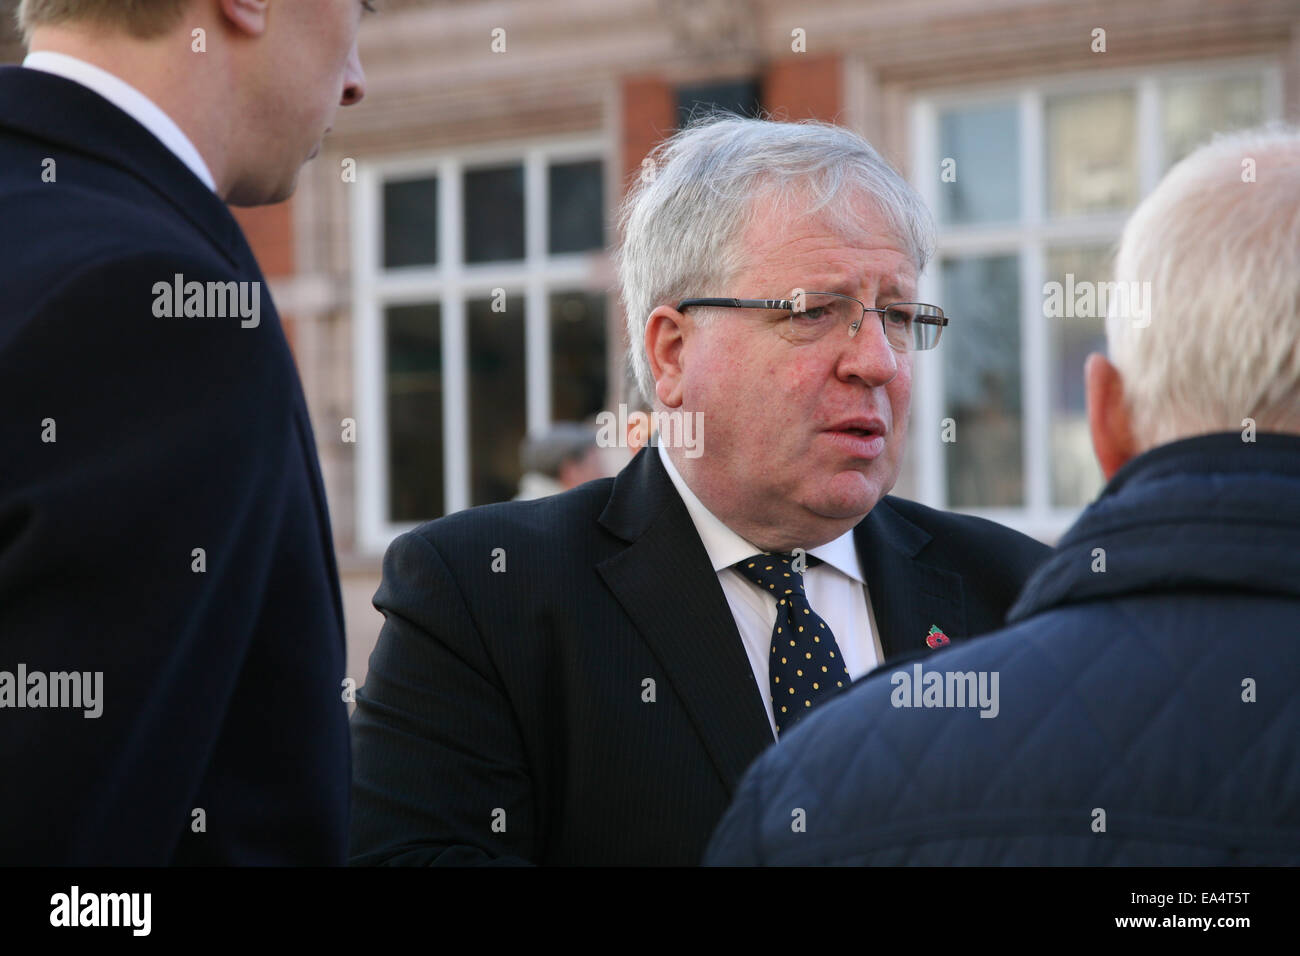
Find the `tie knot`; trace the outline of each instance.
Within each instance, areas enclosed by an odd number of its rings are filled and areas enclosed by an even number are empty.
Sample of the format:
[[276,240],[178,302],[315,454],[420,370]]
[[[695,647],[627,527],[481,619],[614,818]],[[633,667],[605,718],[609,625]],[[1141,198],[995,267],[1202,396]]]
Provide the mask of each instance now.
[[796,562],[795,556],[788,552],[764,552],[741,561],[734,566],[743,576],[779,597],[789,592],[802,594],[804,585],[802,569],[816,565],[820,560],[810,555],[802,554],[804,562]]

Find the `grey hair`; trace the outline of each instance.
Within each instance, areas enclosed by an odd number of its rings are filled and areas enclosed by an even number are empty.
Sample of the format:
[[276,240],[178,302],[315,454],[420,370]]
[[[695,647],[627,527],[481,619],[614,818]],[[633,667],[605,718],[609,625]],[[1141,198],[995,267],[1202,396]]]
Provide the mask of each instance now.
[[1259,430],[1300,431],[1300,129],[1278,125],[1219,136],[1181,160],[1139,206],[1125,226],[1114,269],[1118,286],[1150,283],[1147,309],[1140,321],[1111,306],[1107,321],[1108,351],[1123,380],[1125,399],[1140,450],[1201,433],[1242,430],[1244,418],[1253,418]]
[[835,202],[842,197],[865,196],[872,200],[901,242],[920,275],[934,250],[934,219],[915,190],[861,136],[843,127],[812,121],[790,123],[715,113],[694,121],[659,146],[644,162],[639,183],[629,191],[620,211],[619,222],[623,238],[617,259],[628,335],[630,365],[640,391],[652,408],[655,404],[654,382],[643,343],[649,314],[659,305],[672,305],[688,295],[725,295],[724,285],[743,268],[742,238],[760,195],[782,210],[809,216],[829,206],[836,231],[851,235],[861,228],[854,220],[854,202]]

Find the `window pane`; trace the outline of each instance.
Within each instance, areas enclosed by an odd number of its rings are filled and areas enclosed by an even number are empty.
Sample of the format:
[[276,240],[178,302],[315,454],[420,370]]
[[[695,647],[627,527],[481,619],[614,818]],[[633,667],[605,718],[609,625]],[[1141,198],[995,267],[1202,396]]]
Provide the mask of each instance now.
[[1234,77],[1184,80],[1166,83],[1163,88],[1163,126],[1166,164],[1172,165],[1215,133],[1253,126],[1265,121],[1264,84],[1261,76]]
[[516,294],[505,299],[505,312],[493,312],[490,299],[474,300],[467,303],[469,350],[469,437],[471,449],[471,505],[509,500],[517,493],[520,474],[519,448],[526,431],[526,417],[524,312],[522,296]]
[[603,180],[601,161],[582,162],[552,165],[548,172],[549,198],[549,252],[554,253],[577,252],[604,248]]
[[1019,138],[1018,113],[1014,104],[944,112],[939,117],[939,140],[941,164],[953,159],[952,174],[945,176],[945,167],[941,165],[938,201],[940,222],[958,224],[1016,220],[1020,214],[1019,191]]
[[552,419],[556,421],[582,421],[606,408],[607,388],[607,373],[605,295],[568,291],[550,296]]
[[1136,114],[1135,97],[1132,89],[1114,92],[1054,97],[1047,100],[1046,116],[1048,209],[1052,216],[1066,216],[1127,210],[1137,203],[1138,193]]
[[524,257],[524,184],[522,164],[503,167],[469,170],[464,175],[464,241],[465,261],[470,263],[517,260]]
[[386,269],[414,265],[432,265],[438,262],[438,185],[436,177],[385,182],[383,188],[383,264]]
[[1110,275],[1111,251],[1108,246],[1072,246],[1048,250],[1045,282],[1060,284],[1045,290],[1044,314],[1051,345],[1051,419],[1050,426],[1052,497],[1054,506],[1081,506],[1094,499],[1104,481],[1093,453],[1086,413],[1083,366],[1089,352],[1105,350],[1105,314],[1102,299]]
[[753,81],[738,81],[701,84],[680,87],[677,94],[678,126],[682,127],[694,116],[706,114],[719,109],[749,117],[757,117],[761,109],[758,84]]
[[441,317],[439,303],[389,307],[385,313],[386,381],[390,520],[397,522],[420,521],[442,516],[444,510]]
[[1021,396],[1019,266],[1015,255],[944,260],[942,267],[943,303],[951,303],[955,318],[952,327],[946,331],[939,347],[944,356],[946,416],[955,419],[955,441],[943,445],[946,462],[949,505],[958,508],[1023,505],[1022,420]]

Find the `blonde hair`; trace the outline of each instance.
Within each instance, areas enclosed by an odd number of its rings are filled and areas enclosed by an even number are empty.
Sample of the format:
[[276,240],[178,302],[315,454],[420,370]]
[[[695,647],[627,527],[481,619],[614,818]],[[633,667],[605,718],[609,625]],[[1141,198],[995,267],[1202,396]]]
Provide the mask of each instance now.
[[34,27],[80,21],[93,23],[107,27],[119,27],[137,38],[146,39],[165,34],[177,24],[193,0],[21,0],[16,12],[17,23],[25,39],[29,39]]
[[1140,323],[1111,309],[1107,327],[1110,358],[1121,373],[1137,439],[1147,448],[1205,432],[1242,430],[1244,418],[1255,419],[1259,430],[1300,431],[1300,134],[1293,128],[1278,126],[1221,136],[1180,161],[1135,212],[1124,230],[1114,273],[1120,283],[1149,282],[1148,312]]

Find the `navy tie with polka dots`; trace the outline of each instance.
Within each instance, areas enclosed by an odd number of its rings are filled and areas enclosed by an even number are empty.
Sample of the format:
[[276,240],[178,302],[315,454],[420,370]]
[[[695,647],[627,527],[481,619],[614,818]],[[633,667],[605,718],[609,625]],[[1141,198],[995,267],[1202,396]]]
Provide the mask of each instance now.
[[[842,655],[830,628],[809,606],[805,593],[802,573],[793,567],[793,554],[764,552],[733,565],[739,572],[773,596],[777,606],[769,660],[769,688],[778,735],[792,726],[824,697],[831,696],[851,682]],[[805,560],[810,567],[820,563],[819,559],[808,555]]]

